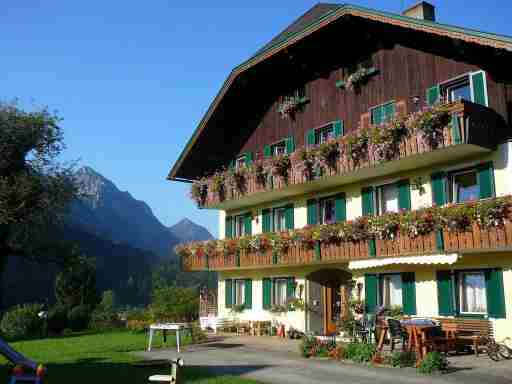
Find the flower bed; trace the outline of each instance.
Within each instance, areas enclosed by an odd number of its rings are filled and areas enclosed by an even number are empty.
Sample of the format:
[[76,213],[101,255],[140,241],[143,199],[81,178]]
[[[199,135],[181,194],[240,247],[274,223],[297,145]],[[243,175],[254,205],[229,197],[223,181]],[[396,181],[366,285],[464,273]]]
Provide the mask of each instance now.
[[469,204],[427,208],[416,211],[389,214],[373,217],[361,217],[357,220],[328,225],[320,225],[276,233],[267,233],[234,239],[212,240],[205,242],[197,242],[186,245],[180,245],[176,247],[176,253],[183,259],[192,260],[198,264],[207,256],[212,260],[219,260],[235,255],[247,257],[251,254],[255,257],[259,254],[266,257],[278,258],[284,255],[292,247],[311,251],[318,246],[326,248],[333,244],[348,243],[355,244],[373,239],[384,241],[396,241],[401,236],[413,239],[423,236],[432,236],[437,229],[445,231],[447,240],[451,234],[459,236],[469,231],[476,229],[499,233],[510,220],[512,213],[512,197],[508,196],[500,198],[485,200]]

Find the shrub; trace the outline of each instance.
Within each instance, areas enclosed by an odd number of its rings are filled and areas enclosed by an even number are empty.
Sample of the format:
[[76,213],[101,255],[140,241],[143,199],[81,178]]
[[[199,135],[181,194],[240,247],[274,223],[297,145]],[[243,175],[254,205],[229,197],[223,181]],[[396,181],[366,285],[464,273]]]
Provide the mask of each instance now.
[[70,328],[74,331],[79,331],[84,330],[88,327],[90,319],[91,313],[91,308],[87,305],[80,305],[71,309],[68,314]]
[[425,357],[420,363],[418,367],[418,371],[423,374],[431,374],[444,371],[447,367],[447,361],[444,355],[438,352],[428,352]]
[[332,359],[337,360],[341,360],[345,358],[345,347],[342,343],[341,345],[336,345],[336,347],[330,350],[328,354],[328,356]]
[[328,357],[332,350],[336,348],[335,343],[317,340],[314,336],[307,336],[302,339],[302,341],[299,345],[299,351],[303,357],[309,358],[310,357]]
[[44,320],[37,315],[42,310],[42,306],[38,304],[24,304],[12,308],[5,313],[0,323],[0,329],[4,338],[11,340],[17,340],[41,337],[43,332]]
[[152,321],[148,320],[128,320],[126,323],[126,328],[133,333],[142,333],[146,331],[149,327],[151,325]]
[[346,346],[345,353],[345,358],[360,363],[364,363],[372,361],[372,359],[376,351],[376,347],[372,344],[360,343],[350,343]]
[[202,330],[197,322],[191,323],[191,327],[190,331],[191,335],[192,343],[195,344],[205,341],[207,337],[206,333]]
[[91,314],[89,327],[95,330],[106,330],[113,329],[119,327],[120,323],[116,312],[112,310],[106,310],[101,307],[97,307]]
[[401,352],[397,351],[392,354],[390,360],[390,364],[394,367],[401,367],[399,368],[408,367],[413,367],[416,363],[416,356],[415,352]]
[[48,331],[56,334],[60,334],[64,329],[68,327],[68,309],[64,306],[60,305],[56,305],[48,311],[47,323],[48,325]]

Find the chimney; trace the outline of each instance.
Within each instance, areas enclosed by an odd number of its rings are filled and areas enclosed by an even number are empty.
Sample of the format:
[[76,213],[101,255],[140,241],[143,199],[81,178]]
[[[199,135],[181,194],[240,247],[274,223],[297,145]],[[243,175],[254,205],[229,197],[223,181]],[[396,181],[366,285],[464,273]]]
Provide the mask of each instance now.
[[402,12],[402,15],[414,18],[435,22],[435,6],[425,1],[421,1]]

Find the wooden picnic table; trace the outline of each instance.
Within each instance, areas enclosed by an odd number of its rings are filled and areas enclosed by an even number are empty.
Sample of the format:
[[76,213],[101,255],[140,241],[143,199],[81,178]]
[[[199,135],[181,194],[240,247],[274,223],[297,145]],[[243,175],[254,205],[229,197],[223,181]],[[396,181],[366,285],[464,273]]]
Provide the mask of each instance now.
[[431,324],[406,324],[401,325],[406,329],[408,336],[408,341],[407,350],[410,352],[415,351],[419,359],[423,359],[427,353],[428,332],[437,327],[437,325]]

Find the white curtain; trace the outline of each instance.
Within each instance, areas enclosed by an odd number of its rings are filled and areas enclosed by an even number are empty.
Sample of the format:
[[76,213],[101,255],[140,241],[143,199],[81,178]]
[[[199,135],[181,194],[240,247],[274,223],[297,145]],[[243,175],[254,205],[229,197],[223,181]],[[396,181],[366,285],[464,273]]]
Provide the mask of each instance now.
[[236,305],[240,305],[244,304],[245,296],[245,281],[241,280],[236,282]]
[[390,278],[390,306],[402,306],[402,285],[401,276],[399,275],[392,275]]
[[395,184],[390,184],[392,185],[387,185],[382,188],[383,209],[383,213],[386,212],[398,212],[398,189]]
[[487,308],[485,285],[485,277],[483,273],[463,273],[461,276],[461,297],[462,311],[472,313],[486,313]]

